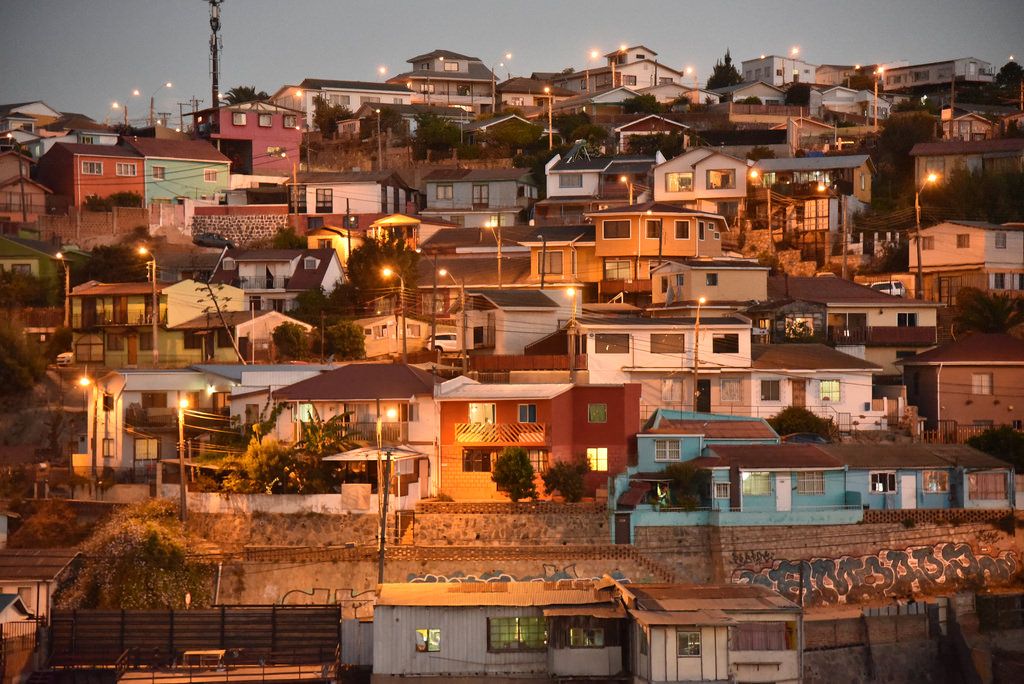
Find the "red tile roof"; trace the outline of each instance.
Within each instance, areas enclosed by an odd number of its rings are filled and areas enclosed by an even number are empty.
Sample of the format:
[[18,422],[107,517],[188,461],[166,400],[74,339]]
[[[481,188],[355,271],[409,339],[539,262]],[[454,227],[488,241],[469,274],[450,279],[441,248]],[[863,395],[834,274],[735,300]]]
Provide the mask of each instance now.
[[657,428],[645,430],[643,434],[701,434],[710,439],[775,439],[778,435],[761,419],[739,420],[675,420],[663,418]]
[[413,366],[385,363],[353,363],[277,390],[274,394],[276,399],[295,401],[371,401],[379,399],[407,400],[416,395],[432,394],[436,378],[429,373]]
[[887,304],[892,305],[913,303],[920,304],[924,302],[906,300],[883,293],[866,286],[836,277],[790,276],[769,276],[767,286],[768,299],[794,299],[822,303],[862,303],[883,305]]
[[53,147],[60,147],[66,150],[72,154],[82,155],[128,158],[138,158],[142,156],[132,149],[116,145],[85,144],[58,142]]
[[738,467],[745,470],[798,468],[841,468],[843,463],[817,446],[810,444],[782,444],[778,445],[709,446],[712,456],[703,457],[692,460],[694,464],[701,467]]
[[943,363],[958,363],[983,365],[987,363],[1008,363],[1024,365],[1024,340],[1005,333],[973,333],[959,340],[945,344],[901,361],[905,365],[925,365]]
[[917,143],[910,152],[911,156],[931,156],[999,152],[1017,152],[1024,153],[1024,139],[1018,138],[999,139],[968,141],[948,141]]
[[751,367],[759,369],[792,370],[865,370],[880,371],[881,367],[867,361],[838,351],[825,345],[816,343],[788,343],[784,344],[751,344]]
[[207,161],[214,162],[229,163],[230,159],[217,150],[213,145],[204,140],[182,140],[133,137],[125,139],[125,143],[130,147],[146,157]]

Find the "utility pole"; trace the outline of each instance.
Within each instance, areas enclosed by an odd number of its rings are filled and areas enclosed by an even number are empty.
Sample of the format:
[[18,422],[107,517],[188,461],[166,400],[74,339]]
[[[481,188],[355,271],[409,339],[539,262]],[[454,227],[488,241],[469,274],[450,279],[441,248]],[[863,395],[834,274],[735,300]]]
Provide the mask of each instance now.
[[22,222],[27,224],[27,213],[25,187],[24,183],[25,179],[23,164],[23,155],[20,142],[14,138],[12,133],[7,133],[7,140],[14,146],[18,165]]
[[431,344],[437,348],[436,336],[437,332],[436,328],[437,318],[437,291],[438,279],[437,252],[435,251],[433,255],[433,285],[431,295],[430,307],[431,319]]
[[468,319],[468,303],[466,299],[464,276],[460,281],[460,294],[462,313],[462,333],[461,337],[462,357],[462,369],[463,375],[468,373],[467,335]]
[[211,30],[210,45],[211,85],[211,106],[216,107],[220,101],[219,96],[219,60],[222,43],[218,34],[221,28],[220,15],[220,6],[224,0],[208,0],[210,7],[210,18],[209,22]]
[[694,412],[697,412],[697,404],[699,393],[698,385],[699,381],[699,346],[700,324],[700,317],[701,307],[706,301],[705,297],[699,297],[697,304],[694,333],[694,340],[693,351],[694,355],[693,366],[693,383],[692,406]]
[[841,274],[844,281],[847,277],[847,257],[848,235],[848,197],[844,194],[840,194],[841,215],[842,241],[842,248],[841,255],[842,261]]

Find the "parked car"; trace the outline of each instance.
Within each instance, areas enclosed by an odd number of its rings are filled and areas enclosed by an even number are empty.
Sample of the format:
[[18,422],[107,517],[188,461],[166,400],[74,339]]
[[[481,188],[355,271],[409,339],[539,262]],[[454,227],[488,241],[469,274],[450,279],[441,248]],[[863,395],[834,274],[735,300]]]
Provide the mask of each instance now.
[[434,337],[429,337],[427,341],[427,349],[434,351],[447,352],[458,352],[460,348],[457,333],[439,333]]
[[872,283],[868,286],[874,290],[898,297],[904,297],[906,294],[906,289],[903,283],[899,281],[884,281],[880,282]]
[[781,437],[781,441],[784,443],[821,444],[827,444],[831,441],[823,436],[816,433],[802,432],[789,434]]
[[73,364],[74,360],[74,356],[73,352],[64,352],[57,355],[55,362],[57,366],[69,366]]
[[234,242],[216,233],[210,232],[206,232],[194,236],[192,243],[198,246],[216,248],[227,248],[231,249],[235,248]]

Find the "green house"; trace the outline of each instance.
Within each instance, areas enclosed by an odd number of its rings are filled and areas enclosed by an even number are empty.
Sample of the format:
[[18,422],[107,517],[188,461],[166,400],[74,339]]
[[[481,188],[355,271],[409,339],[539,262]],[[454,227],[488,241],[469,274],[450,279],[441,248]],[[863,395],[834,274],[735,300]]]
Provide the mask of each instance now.
[[155,202],[163,202],[183,198],[198,200],[214,200],[219,193],[223,193],[229,188],[230,160],[206,140],[185,140],[133,137],[126,140],[126,145],[145,157],[145,202],[147,206]]

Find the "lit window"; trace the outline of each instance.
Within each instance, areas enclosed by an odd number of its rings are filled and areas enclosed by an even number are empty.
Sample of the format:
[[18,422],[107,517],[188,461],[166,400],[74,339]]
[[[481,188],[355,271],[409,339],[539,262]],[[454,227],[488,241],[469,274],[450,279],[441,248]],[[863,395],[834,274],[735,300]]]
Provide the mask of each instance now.
[[836,379],[830,379],[828,380],[821,380],[819,383],[819,394],[821,401],[840,402],[840,380]]
[[495,424],[496,420],[496,403],[470,402],[468,408],[468,422],[475,424]]
[[972,381],[972,394],[977,395],[991,395],[993,392],[993,375],[990,373],[976,373],[971,375]]
[[742,492],[744,496],[769,496],[771,493],[771,480],[769,472],[744,472],[741,477],[742,483]]
[[706,186],[708,190],[731,189],[735,189],[736,185],[736,177],[735,170],[731,169],[725,169],[723,170],[708,170],[706,173]]
[[104,438],[102,442],[102,448],[103,458],[108,459],[115,457],[115,439],[111,438]]
[[134,442],[135,448],[134,452],[136,461],[145,460],[154,460],[158,458],[158,451],[159,440],[152,438],[135,438]]
[[665,175],[666,192],[688,192],[693,190],[693,172],[670,172]]
[[892,493],[896,491],[896,474],[893,472],[872,472],[870,475],[870,487],[872,492],[877,493]]
[[601,447],[597,448],[587,448],[587,459],[591,470],[597,472],[604,472],[608,470],[607,453],[607,448]]
[[503,618],[488,618],[488,651],[492,652],[545,650],[547,643],[546,622],[544,617],[503,617]]
[[676,439],[659,439],[654,440],[655,452],[655,461],[679,461],[681,456],[680,447],[680,440]]
[[701,653],[701,631],[677,629],[677,657],[700,657]]
[[824,475],[824,471],[812,471],[810,472],[797,472],[797,493],[804,495],[825,495]]
[[440,637],[441,629],[425,628],[427,629],[416,629],[415,648],[416,652],[440,652]]
[[444,71],[449,72],[459,71],[459,63],[454,61],[444,61]]
[[947,493],[949,490],[949,475],[947,471],[941,470],[926,470],[922,472],[923,487],[924,493]]

